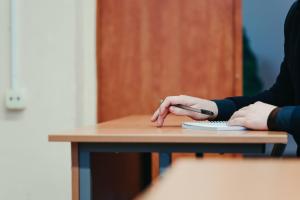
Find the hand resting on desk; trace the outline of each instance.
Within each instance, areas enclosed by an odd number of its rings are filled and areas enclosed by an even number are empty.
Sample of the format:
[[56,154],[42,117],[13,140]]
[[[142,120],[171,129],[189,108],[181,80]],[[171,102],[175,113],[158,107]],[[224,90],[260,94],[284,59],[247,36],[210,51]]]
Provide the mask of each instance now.
[[255,102],[257,103],[251,104],[237,111],[233,114],[228,122],[229,125],[234,125],[243,126],[250,129],[261,130],[268,130],[267,122],[268,118],[268,117],[271,112],[277,106],[275,106],[261,102]]
[[[167,116],[171,113],[176,115],[187,116],[195,120],[212,120],[217,117],[218,113],[218,107],[214,101],[183,95],[179,96],[170,96],[166,98],[153,115],[151,119],[152,122],[156,122],[157,126],[159,127],[163,126],[164,121]],[[229,125],[243,126],[250,129],[261,130],[268,130],[267,121],[268,117],[271,112],[276,106],[260,102],[256,102],[237,111],[232,115],[228,122]],[[178,104],[185,105],[194,108],[211,110],[214,114],[214,116],[210,116],[195,112],[186,110],[172,106]]]
[[[218,109],[216,103],[212,101],[194,97],[183,95],[179,95],[181,96],[170,96],[166,98],[165,99],[158,109],[156,110],[151,119],[152,122],[156,122],[159,127],[163,126],[164,121],[168,114],[172,113],[176,115],[185,116],[191,117],[192,119],[197,120],[204,120],[213,119],[217,116],[218,112]],[[195,112],[186,110],[173,106],[174,105],[178,105],[178,104],[192,107],[193,108],[202,109],[206,109],[212,111],[214,114],[214,116],[210,116]]]

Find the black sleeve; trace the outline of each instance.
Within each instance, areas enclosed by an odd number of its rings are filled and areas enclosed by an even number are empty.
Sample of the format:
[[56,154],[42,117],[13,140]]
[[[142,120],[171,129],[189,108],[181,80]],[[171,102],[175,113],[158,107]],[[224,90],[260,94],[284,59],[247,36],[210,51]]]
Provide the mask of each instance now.
[[285,41],[284,50],[285,56],[283,61],[281,65],[280,72],[274,85],[268,90],[262,92],[257,95],[253,96],[230,97],[226,99],[222,100],[215,100],[218,107],[218,117],[214,120],[228,120],[233,113],[237,110],[248,105],[259,101],[281,107],[282,106],[293,105],[294,94],[293,91],[293,87],[290,76],[288,66],[289,59],[287,57],[289,50],[289,30],[291,26],[291,20],[294,16],[296,7],[296,3],[294,3],[287,16],[285,23]]
[[299,136],[300,130],[300,106],[285,106],[287,107],[278,108],[274,109],[271,113],[268,119],[268,126],[269,130],[280,131],[280,130],[288,132],[292,134],[299,145],[300,139],[300,134]]

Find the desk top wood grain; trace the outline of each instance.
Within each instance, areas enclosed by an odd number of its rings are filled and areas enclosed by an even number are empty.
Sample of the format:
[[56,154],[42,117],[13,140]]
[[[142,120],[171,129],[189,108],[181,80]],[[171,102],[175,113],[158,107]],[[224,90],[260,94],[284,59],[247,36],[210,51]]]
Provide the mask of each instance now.
[[203,131],[182,129],[180,124],[184,121],[191,121],[191,119],[182,117],[170,116],[167,119],[164,127],[158,129],[154,124],[150,122],[150,115],[137,115],[123,118],[102,123],[94,126],[90,126],[76,129],[77,130],[66,131],[59,133],[53,133],[48,136],[49,141],[74,142],[86,142],[119,143],[126,143],[130,142],[139,143],[260,143],[258,144],[267,143],[287,143],[287,133],[283,132],[259,131]]
[[300,170],[300,160],[265,160],[261,159],[253,160],[209,160],[181,160],[176,163],[165,173],[163,177],[154,184],[146,193],[139,197],[139,200],[167,200],[165,199],[180,200],[184,199],[191,200],[196,200],[200,199],[209,200],[279,200],[287,199],[292,200],[299,200]]

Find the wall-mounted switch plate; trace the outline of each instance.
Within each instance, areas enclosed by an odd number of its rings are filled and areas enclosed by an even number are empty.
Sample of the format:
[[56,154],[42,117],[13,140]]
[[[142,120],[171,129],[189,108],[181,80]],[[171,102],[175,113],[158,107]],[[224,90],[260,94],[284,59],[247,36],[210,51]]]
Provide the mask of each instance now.
[[10,110],[24,110],[26,107],[25,91],[20,89],[11,89],[6,92],[6,108]]

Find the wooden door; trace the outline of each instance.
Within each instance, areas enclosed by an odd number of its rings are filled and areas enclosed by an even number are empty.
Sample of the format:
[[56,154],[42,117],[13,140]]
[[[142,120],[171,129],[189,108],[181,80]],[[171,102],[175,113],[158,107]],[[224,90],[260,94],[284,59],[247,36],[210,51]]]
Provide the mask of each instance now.
[[[215,99],[235,95],[240,95],[242,91],[241,52],[241,5],[240,0],[98,0],[97,9],[97,45],[98,85],[98,116],[99,122],[134,114],[151,114],[159,104],[160,99],[170,95],[184,94],[206,98]],[[139,165],[144,155],[134,154],[126,157],[128,166]],[[134,177],[134,172],[130,171],[136,181],[140,181],[138,175]],[[106,162],[114,162],[107,158]],[[107,170],[98,166],[99,170]]]

